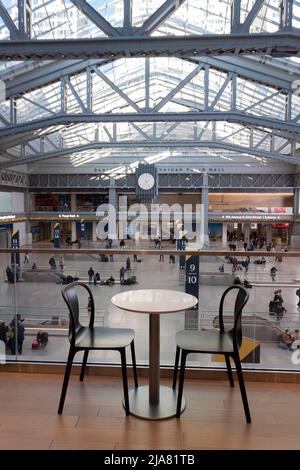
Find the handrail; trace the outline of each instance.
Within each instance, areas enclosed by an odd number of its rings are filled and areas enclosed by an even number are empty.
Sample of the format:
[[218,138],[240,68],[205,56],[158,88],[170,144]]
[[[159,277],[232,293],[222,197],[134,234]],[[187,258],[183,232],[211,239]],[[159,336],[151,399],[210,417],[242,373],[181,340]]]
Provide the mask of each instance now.
[[300,257],[300,251],[277,252],[259,251],[249,251],[245,252],[244,250],[234,251],[209,249],[201,250],[191,250],[181,251],[174,249],[152,249],[148,250],[144,249],[124,248],[121,249],[117,248],[106,249],[106,248],[60,248],[31,248],[26,248],[13,249],[9,248],[0,248],[0,254],[18,253],[23,254],[27,253],[38,254],[46,253],[59,255],[62,254],[86,254],[90,255],[93,254],[120,255],[125,254],[129,255],[136,254],[145,256],[148,255],[169,255],[171,254],[176,256],[185,255],[193,255],[201,257],[210,256],[220,256],[247,257],[245,256],[254,257],[274,257],[278,255],[282,257]]

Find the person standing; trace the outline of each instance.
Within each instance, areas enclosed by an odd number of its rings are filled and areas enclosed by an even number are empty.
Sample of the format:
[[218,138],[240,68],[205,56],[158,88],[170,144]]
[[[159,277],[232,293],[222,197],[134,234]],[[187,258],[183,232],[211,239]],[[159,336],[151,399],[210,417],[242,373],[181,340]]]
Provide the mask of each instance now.
[[165,262],[164,261],[164,255],[162,254],[161,253],[159,257],[159,261]]
[[120,270],[120,283],[121,285],[124,281],[125,277],[125,268],[122,266]]
[[92,284],[93,278],[95,274],[93,269],[94,268],[90,267],[88,272],[89,282],[91,284]]
[[300,307],[300,289],[299,287],[296,291],[296,295],[298,296],[298,301],[297,306]]
[[64,268],[64,259],[63,255],[60,255],[59,266],[60,264],[60,269],[63,270]]
[[277,270],[277,268],[273,266],[272,268],[271,266],[270,272],[270,276],[273,282],[274,281],[275,281],[276,274]]

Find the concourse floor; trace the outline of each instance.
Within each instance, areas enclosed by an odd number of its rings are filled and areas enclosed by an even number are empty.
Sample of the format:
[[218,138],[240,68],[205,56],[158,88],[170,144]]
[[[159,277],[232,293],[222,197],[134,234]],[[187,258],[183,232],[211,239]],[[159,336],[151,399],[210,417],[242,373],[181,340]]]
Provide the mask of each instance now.
[[[57,314],[61,318],[68,318],[68,313],[61,296],[61,285],[51,282],[20,282],[15,285],[6,283],[5,267],[10,261],[8,256],[1,254],[2,268],[0,290],[1,298],[0,319],[9,321],[15,313],[14,304],[16,299],[17,309],[25,319],[25,338],[22,354],[19,359],[36,361],[45,360],[62,362],[66,360],[68,345],[66,334],[61,335],[61,331],[49,330],[49,342],[45,349],[31,350],[31,344],[36,332],[35,319],[47,321]],[[135,314],[123,311],[113,306],[110,300],[112,296],[125,290],[149,288],[158,288],[184,291],[185,285],[177,263],[171,264],[168,257],[159,262],[159,250],[156,256],[144,256],[139,263],[133,263],[133,256],[130,256],[132,272],[137,278],[138,283],[129,287],[117,284],[112,287],[106,286],[91,286],[95,297],[98,323],[108,326],[132,327],[136,332],[136,340],[137,360],[140,365],[148,363],[148,316],[143,314]],[[295,279],[300,279],[300,264],[298,258],[289,258],[277,263],[272,256],[265,266],[256,265],[251,261],[247,275],[242,272],[238,274],[242,279],[246,277],[250,282],[259,284],[249,290],[250,298],[243,314],[247,316],[255,315],[272,323],[279,332],[286,328],[293,330],[300,327],[300,313],[297,307],[297,301]],[[232,283],[232,265],[225,263],[226,282],[222,285],[215,285],[212,276],[219,275],[219,266],[225,260],[212,256],[201,260],[200,268],[205,284],[200,284],[199,299],[199,328],[211,328],[213,320],[217,314],[219,300],[224,289]],[[79,274],[80,278],[87,280],[87,270],[92,266],[95,272],[99,272],[102,280],[112,275],[118,280],[120,267],[125,265],[127,254],[115,256],[114,260],[106,263],[100,262],[98,256],[75,255],[71,253],[64,256],[64,274]],[[261,341],[259,364],[243,364],[247,368],[296,369],[300,366],[291,363],[291,351],[279,349],[277,341]],[[175,332],[185,327],[185,315],[180,313],[161,316],[161,364],[173,365],[175,345]],[[274,291],[280,287],[287,312],[277,326],[274,318],[269,315],[268,306]],[[213,365],[221,368],[223,363],[214,363],[209,355],[198,355],[190,358],[190,365],[207,367]],[[90,356],[90,361],[116,362],[119,354],[111,352],[100,352]],[[49,269],[48,261],[51,254],[30,255],[30,267],[34,261],[39,268]],[[88,321],[87,301],[82,299],[83,318]],[[269,273],[273,264],[278,270],[275,281],[271,280]],[[22,259],[22,270],[27,268]],[[60,259],[56,256],[57,266]],[[39,245],[47,248],[51,245]],[[8,355],[8,360],[14,358]]]

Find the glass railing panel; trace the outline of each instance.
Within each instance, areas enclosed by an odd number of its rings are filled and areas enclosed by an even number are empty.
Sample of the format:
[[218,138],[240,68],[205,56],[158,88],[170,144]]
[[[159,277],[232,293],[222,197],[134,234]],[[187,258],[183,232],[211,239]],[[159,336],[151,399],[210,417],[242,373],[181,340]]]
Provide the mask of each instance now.
[[[65,284],[77,278],[91,286],[96,306],[96,325],[102,326],[134,328],[136,335],[136,352],[138,365],[148,365],[149,345],[148,315],[125,312],[112,305],[110,297],[126,290],[155,288],[182,291],[187,291],[187,273],[185,268],[180,269],[180,256],[188,256],[188,252],[174,252],[175,261],[162,251],[132,253],[134,247],[128,243],[123,251],[106,250],[102,257],[96,249],[88,251],[71,249],[63,253],[63,265],[60,267],[60,255],[53,248],[43,253],[29,252],[29,263],[25,262],[24,253],[20,254],[20,268],[16,274],[9,254],[1,253],[2,269],[0,273],[1,285],[0,325],[14,326],[14,318],[19,314],[24,330],[24,339],[21,352],[7,345],[6,356],[7,361],[66,362],[68,349],[68,311],[60,293]],[[220,298],[225,289],[231,285],[237,277],[244,285],[248,283],[249,300],[243,312],[243,331],[245,343],[242,353],[244,369],[297,370],[299,361],[291,349],[284,335],[286,328],[295,337],[295,330],[300,330],[300,314],[296,292],[300,285],[299,256],[286,257],[273,253],[265,253],[265,263],[259,264],[254,261],[263,259],[259,251],[250,257],[250,262],[245,270],[246,253],[229,253],[217,254],[212,250],[208,255],[199,257],[199,302],[197,311],[186,313],[180,312],[161,316],[160,347],[160,359],[163,366],[173,366],[174,362],[176,332],[183,329],[205,329],[218,328],[218,311]],[[222,368],[226,365],[214,356],[201,354],[188,356],[188,366]],[[89,361],[96,364],[119,364],[119,354],[110,351],[90,353]],[[88,298],[80,297],[82,322],[87,325],[89,320]],[[232,324],[232,304],[225,307],[225,323],[229,329]],[[283,300],[276,312],[271,304],[279,289]],[[46,333],[47,344],[33,345],[39,333]],[[120,285],[120,270],[123,266],[125,270],[124,279],[134,281]],[[172,243],[165,243],[165,249],[175,249]],[[51,267],[49,261],[54,255],[56,267]],[[7,275],[7,265],[12,271],[12,275]],[[275,276],[270,271],[272,267],[276,267]],[[82,357],[79,353],[75,361],[80,361]],[[111,275],[116,282],[108,282]],[[232,256],[237,258],[235,265],[232,261]],[[88,275],[91,267],[94,275]],[[128,363],[132,359],[128,351]],[[17,273],[17,283],[13,282]],[[147,247],[153,249],[154,243]],[[99,272],[99,279],[94,277]]]

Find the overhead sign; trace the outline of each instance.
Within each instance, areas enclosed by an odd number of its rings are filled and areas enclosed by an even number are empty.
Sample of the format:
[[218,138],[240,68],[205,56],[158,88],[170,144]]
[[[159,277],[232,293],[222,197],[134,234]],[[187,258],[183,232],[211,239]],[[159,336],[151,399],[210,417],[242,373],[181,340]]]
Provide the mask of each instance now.
[[284,224],[283,224],[277,223],[279,224],[272,224],[272,228],[282,228],[286,229],[289,228],[289,224],[288,223]]
[[271,207],[271,211],[272,213],[281,214],[287,214],[291,215],[293,212],[293,208],[291,207]]
[[64,219],[78,219],[80,218],[79,214],[59,214],[58,217]]
[[16,217],[15,215],[2,215],[4,216],[0,216],[0,222],[3,221],[13,220],[17,218]]
[[[265,215],[254,215],[256,214],[248,215],[240,215],[236,214],[238,215],[222,215],[221,218],[225,220],[237,220],[241,221],[246,220],[252,221],[250,220],[278,220],[282,219],[282,217],[278,215],[271,215],[273,214]],[[217,219],[218,215],[216,214],[212,214],[211,212],[210,216]],[[288,215],[286,214],[282,214],[282,216]]]

